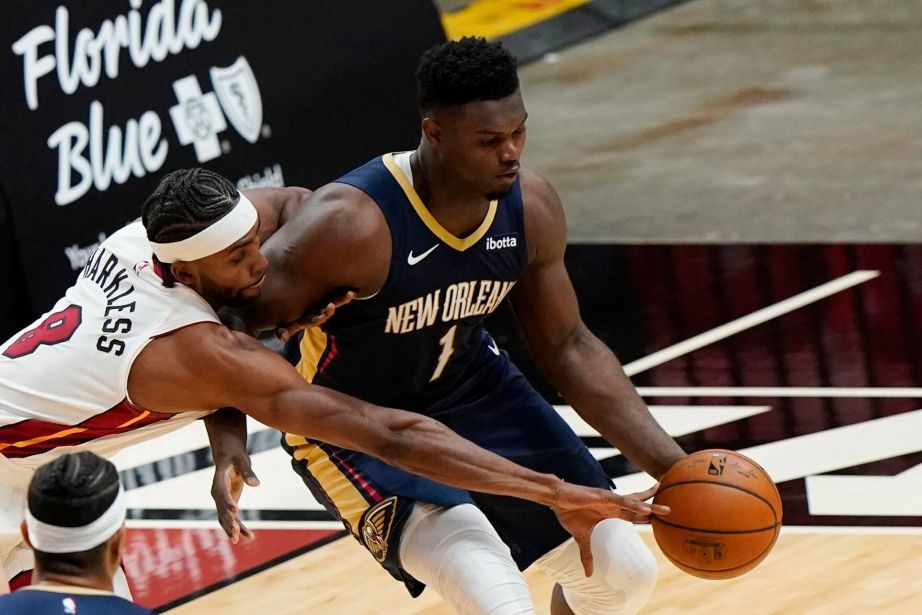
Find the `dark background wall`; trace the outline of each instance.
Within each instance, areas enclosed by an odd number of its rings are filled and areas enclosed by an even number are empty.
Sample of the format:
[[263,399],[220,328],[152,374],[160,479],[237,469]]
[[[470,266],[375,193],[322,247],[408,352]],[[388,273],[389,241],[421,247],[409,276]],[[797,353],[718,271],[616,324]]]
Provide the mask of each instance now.
[[100,0],[92,3],[38,0],[22,5],[0,24],[0,269],[0,338],[5,338],[54,304],[101,239],[139,215],[141,204],[163,174],[179,167],[206,166],[228,176],[242,189],[256,185],[321,185],[382,151],[413,148],[419,139],[413,71],[421,51],[445,39],[438,13],[429,0],[368,2],[360,0],[275,1],[267,4],[225,0],[145,0],[136,11],[127,0]]

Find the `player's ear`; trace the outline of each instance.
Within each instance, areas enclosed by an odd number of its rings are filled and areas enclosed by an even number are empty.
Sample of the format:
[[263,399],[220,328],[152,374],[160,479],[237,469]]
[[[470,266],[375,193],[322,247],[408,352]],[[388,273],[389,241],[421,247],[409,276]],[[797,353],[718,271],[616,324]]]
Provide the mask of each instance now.
[[422,121],[422,130],[424,138],[433,145],[437,145],[441,139],[441,128],[437,120],[432,117],[425,117]]
[[20,525],[20,529],[24,542],[28,547],[32,548],[32,545],[29,539],[27,527],[25,520],[23,520]]
[[106,548],[107,563],[108,569],[106,573],[113,577],[121,563],[126,541],[127,532],[126,527],[123,525],[109,540]]
[[185,285],[190,286],[195,281],[196,276],[194,271],[188,262],[184,261],[178,261],[169,265],[174,278]]

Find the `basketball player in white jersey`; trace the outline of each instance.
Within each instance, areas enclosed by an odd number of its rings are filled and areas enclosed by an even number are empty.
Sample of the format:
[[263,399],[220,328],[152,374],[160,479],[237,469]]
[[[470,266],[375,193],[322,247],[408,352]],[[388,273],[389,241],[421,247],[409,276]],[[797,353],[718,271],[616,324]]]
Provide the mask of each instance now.
[[[268,263],[259,250],[260,240],[284,221],[285,212],[304,195],[304,191],[251,191],[250,198],[239,193],[227,179],[201,168],[168,174],[144,205],[142,220],[125,226],[102,243],[63,298],[44,316],[0,346],[0,559],[8,580],[32,568],[31,552],[19,541],[25,491],[35,469],[60,455],[86,449],[106,457],[131,444],[164,434],[223,407],[235,406],[271,427],[367,452],[393,465],[462,488],[529,499],[553,507],[561,521],[587,550],[591,528],[605,517],[649,518],[651,506],[643,502],[649,494],[621,497],[607,491],[566,484],[557,477],[528,470],[472,445],[435,421],[417,414],[378,407],[308,383],[285,361],[251,337],[224,328],[215,312],[219,307],[243,303],[258,297]],[[229,440],[211,443],[217,449],[240,445]],[[128,594],[122,574],[115,582],[120,594]],[[229,454],[245,457],[243,449]]]

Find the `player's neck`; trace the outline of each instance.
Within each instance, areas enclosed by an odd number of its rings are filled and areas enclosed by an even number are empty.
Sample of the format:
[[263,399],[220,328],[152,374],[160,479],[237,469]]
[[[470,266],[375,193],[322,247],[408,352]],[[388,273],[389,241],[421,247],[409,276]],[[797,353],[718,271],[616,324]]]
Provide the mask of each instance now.
[[485,218],[489,205],[489,200],[482,194],[473,192],[458,184],[447,174],[420,148],[410,156],[410,162],[413,173],[414,188],[424,205],[443,228],[458,237],[465,237],[479,227]]
[[102,572],[78,576],[52,573],[45,573],[36,569],[33,572],[32,585],[60,585],[80,587],[100,590],[112,592],[114,591],[111,577]]

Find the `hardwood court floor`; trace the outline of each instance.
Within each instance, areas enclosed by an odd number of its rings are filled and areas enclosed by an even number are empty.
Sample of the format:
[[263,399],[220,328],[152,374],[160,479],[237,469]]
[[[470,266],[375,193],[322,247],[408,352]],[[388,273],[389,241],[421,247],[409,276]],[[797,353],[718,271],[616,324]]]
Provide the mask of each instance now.
[[[705,581],[690,577],[670,565],[659,552],[649,531],[642,534],[652,547],[660,563],[660,579],[644,614],[785,614],[836,615],[865,612],[900,615],[922,612],[922,589],[918,582],[918,572],[910,562],[922,561],[922,534],[850,533],[842,527],[834,533],[785,531],[767,560],[755,570],[740,578],[724,581]],[[171,615],[200,615],[204,613],[251,615],[256,612],[278,615],[311,613],[317,615],[361,615],[385,612],[395,615],[451,615],[452,611],[431,590],[414,600],[375,563],[371,557],[347,537],[167,612]],[[539,614],[546,614],[552,585],[549,578],[536,570],[526,573]]]

